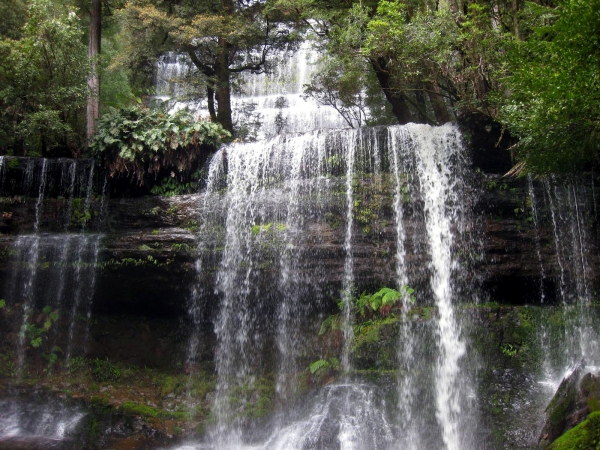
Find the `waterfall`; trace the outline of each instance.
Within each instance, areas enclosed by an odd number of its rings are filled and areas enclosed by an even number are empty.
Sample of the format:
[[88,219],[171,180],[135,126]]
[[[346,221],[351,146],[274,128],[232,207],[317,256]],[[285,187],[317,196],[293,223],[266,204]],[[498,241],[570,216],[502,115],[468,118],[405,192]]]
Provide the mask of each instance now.
[[[0,409],[2,413],[2,421],[0,421],[0,439],[4,444],[14,442],[16,448],[54,448],[57,441],[64,440],[76,427],[85,414],[82,410],[74,408],[67,408],[59,401],[50,401],[43,408],[34,402],[27,402],[23,404],[7,401],[0,401]],[[22,438],[26,438],[38,444],[33,447],[22,447]]]
[[[306,42],[296,52],[283,51],[278,55],[281,62],[270,73],[254,74],[244,72],[238,75],[239,92],[235,92],[232,98],[233,121],[236,129],[242,130],[242,134],[254,139],[270,138],[282,133],[302,133],[319,130],[345,128],[349,126],[342,117],[333,107],[320,104],[314,100],[303,95],[304,85],[309,83],[311,75],[318,69],[317,52],[310,48],[310,43]],[[207,117],[207,108],[204,91],[196,92],[188,80],[197,72],[187,55],[168,53],[160,57],[155,69],[155,83],[158,99],[167,102],[171,111],[187,108],[195,112],[202,117]]]
[[[397,230],[397,267],[398,285],[411,284],[411,275],[404,260],[406,235],[403,223],[402,191],[418,197],[422,203],[422,217],[430,260],[429,265],[432,301],[437,313],[434,332],[437,349],[436,377],[434,381],[436,413],[444,448],[450,449],[469,448],[469,431],[477,428],[475,423],[468,424],[464,419],[469,415],[469,402],[475,403],[474,390],[468,388],[468,376],[463,369],[466,347],[455,311],[455,303],[469,300],[468,292],[459,299],[457,290],[466,275],[456,256],[458,247],[465,253],[473,246],[467,234],[470,224],[469,210],[473,202],[466,184],[468,168],[465,152],[456,129],[450,126],[435,128],[419,125],[391,128],[392,136],[390,150],[396,185],[394,204]],[[424,382],[421,375],[429,360],[416,343],[422,339],[406,315],[411,306],[404,298],[404,318],[400,332],[399,359],[403,372],[400,379],[400,409],[403,413],[403,423],[407,430],[406,445],[410,448],[422,448],[424,442],[422,422],[418,431],[414,428],[422,416],[417,412],[424,407],[415,401]],[[413,178],[412,186],[402,182],[402,176]],[[477,292],[472,290],[471,302]]]
[[[218,379],[213,413],[216,421],[206,443],[212,448],[243,448],[259,443],[264,449],[299,448],[321,438],[318,423],[335,422],[333,438],[343,448],[392,448],[398,441],[417,449],[425,442],[450,449],[470,447],[468,424],[476,427],[470,408],[475,400],[468,375],[463,371],[465,348],[459,320],[455,316],[456,290],[461,278],[456,248],[468,248],[469,209],[471,200],[465,185],[466,156],[456,127],[408,126],[308,133],[298,136],[285,135],[259,142],[230,144],[216,153],[211,162],[198,235],[198,282],[192,290],[189,316],[196,325],[208,318],[199,318],[211,294],[201,287],[207,276],[202,269],[207,258],[219,258],[218,271],[214,276],[220,309],[214,319],[217,342],[215,361]],[[315,399],[303,414],[282,411],[264,431],[250,433],[242,413],[248,400],[239,397],[263,376],[275,370],[275,393],[293,403],[301,355],[298,343],[313,313],[324,307],[328,295],[341,297],[342,342],[340,350],[341,369],[350,375],[354,372],[352,357],[356,272],[357,240],[370,229],[354,227],[361,216],[361,199],[354,196],[363,180],[372,180],[375,186],[393,185],[396,239],[396,270],[398,287],[420,284],[423,276],[430,280],[418,300],[423,306],[435,305],[434,325],[424,331],[431,337],[419,339],[419,330],[410,318],[411,299],[404,298],[399,339],[399,360],[403,376],[398,380],[398,406],[369,402],[362,406],[376,409],[357,410],[356,397],[371,398],[379,388],[349,378],[321,393],[335,399],[336,417],[322,422],[332,400]],[[333,229],[325,221],[336,211],[341,242],[338,254],[345,261],[341,273],[325,273],[316,262],[319,256],[306,249],[313,232],[306,228],[306,217],[321,218],[323,229]],[[405,220],[418,220],[419,236],[411,236],[412,246],[427,248],[430,268],[408,265],[404,259],[407,238]],[[367,444],[367,429],[357,430],[363,414],[385,427],[380,440]],[[434,410],[422,402],[423,383],[432,383]],[[425,347],[419,341],[430,341],[436,346],[434,366],[430,369]],[[188,351],[188,363],[193,362],[199,341],[198,333],[192,333]],[[433,416],[438,434],[416,429],[417,423],[430,425]],[[402,410],[401,424],[394,424],[388,409]],[[409,214],[402,209],[407,194],[414,196]],[[336,293],[325,287],[333,278],[339,289]],[[297,439],[308,426],[315,430],[312,435]],[[421,375],[433,369],[433,379]]]
[[558,376],[562,376],[567,366],[573,368],[583,360],[588,364],[594,365],[600,363],[600,357],[597,341],[598,336],[593,326],[594,321],[590,268],[588,256],[592,250],[586,224],[590,222],[594,209],[594,198],[593,183],[589,186],[571,177],[560,177],[553,176],[543,178],[540,183],[544,194],[545,207],[548,211],[549,226],[552,231],[556,268],[554,277],[556,286],[556,298],[564,306],[564,354],[559,357],[555,354]]
[[[192,443],[180,448],[249,449],[361,448],[366,450],[395,448],[481,449],[480,438],[488,433],[486,418],[480,418],[484,392],[478,382],[479,356],[470,326],[476,320],[480,291],[474,266],[482,256],[474,209],[478,199],[472,183],[475,178],[458,127],[415,125],[350,129],[335,110],[302,98],[301,90],[317,67],[315,54],[305,45],[270,74],[240,76],[240,91],[233,100],[234,122],[247,128],[248,142],[235,142],[220,149],[211,160],[200,213],[197,240],[196,280],[188,301],[188,318],[192,325],[186,363],[190,367],[200,360],[201,328],[210,321],[214,325],[216,386],[212,416],[214,420],[202,443]],[[546,347],[553,338],[544,335],[542,349],[548,356],[548,374],[583,357],[598,360],[591,320],[583,317],[591,303],[591,271],[586,255],[591,250],[586,232],[589,190],[576,182],[547,178],[539,182],[530,177],[525,188],[531,204],[534,249],[539,265],[539,303],[552,304],[551,286],[556,285],[556,297],[566,305],[564,333],[560,356]],[[395,371],[391,381],[366,381],[355,348],[362,324],[354,303],[362,290],[378,288],[361,282],[361,274],[386,270],[381,278],[400,291],[406,286],[415,288],[415,297],[404,293],[393,317],[396,351],[392,361],[384,361]],[[318,346],[314,321],[326,322],[328,317],[337,320],[332,349],[323,349],[317,362],[336,373],[333,383],[306,392],[303,379],[314,361],[307,358],[307,347]],[[185,56],[169,54],[156,66],[162,96],[190,95],[172,82],[195,71]],[[248,417],[253,393],[267,383],[270,387],[268,417]],[[364,201],[387,196],[393,199],[375,211]],[[514,417],[527,417],[530,412],[521,396]],[[200,112],[204,104],[181,99],[171,107],[190,106]],[[515,426],[514,435],[534,435],[533,425]],[[549,233],[555,248],[555,264],[547,263]],[[385,209],[390,226],[377,215]],[[546,394],[535,391],[533,404]],[[327,266],[327,257],[340,263]],[[534,375],[526,381],[536,384]]]
[[[30,234],[20,234],[11,243],[9,281],[2,289],[2,296],[10,307],[19,307],[22,311],[16,351],[17,361],[17,380],[27,379],[30,370],[35,370],[33,354],[43,352],[49,370],[54,363],[68,364],[71,357],[85,353],[96,277],[96,271],[102,234],[84,232],[92,226],[100,226],[104,212],[104,201],[99,209],[93,207],[94,195],[104,196],[105,183],[98,193],[93,161],[60,159],[22,158],[7,157],[8,163],[0,173],[2,177],[2,195],[20,195],[22,200],[33,204],[34,218]],[[5,401],[0,408],[6,413],[7,422],[0,427],[1,439],[40,439],[63,440],[86,413],[68,407],[64,404],[45,400],[27,405],[21,398]],[[61,334],[62,323],[66,323],[67,335]]]
[[545,273],[541,253],[541,248],[539,232],[539,221],[537,201],[533,184],[533,177],[528,174],[528,191],[531,204],[532,216],[535,233],[535,246],[540,268],[540,282],[539,286],[540,296],[540,303],[544,303],[545,297],[544,285]]

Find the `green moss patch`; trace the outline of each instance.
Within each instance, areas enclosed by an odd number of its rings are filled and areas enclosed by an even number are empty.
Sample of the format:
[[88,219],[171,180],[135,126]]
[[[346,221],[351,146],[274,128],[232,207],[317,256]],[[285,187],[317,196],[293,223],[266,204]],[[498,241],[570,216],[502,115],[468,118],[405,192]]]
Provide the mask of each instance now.
[[600,450],[600,412],[595,412],[590,414],[586,420],[565,433],[551,444],[548,450]]
[[125,414],[138,415],[144,417],[163,419],[189,420],[192,418],[189,412],[168,411],[146,405],[140,404],[130,401],[122,403],[121,408]]

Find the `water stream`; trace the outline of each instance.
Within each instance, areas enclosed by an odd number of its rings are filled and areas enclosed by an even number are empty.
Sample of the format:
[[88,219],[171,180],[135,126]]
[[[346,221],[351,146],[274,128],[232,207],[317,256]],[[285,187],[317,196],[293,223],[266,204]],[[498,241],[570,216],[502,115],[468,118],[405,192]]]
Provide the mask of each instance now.
[[[229,144],[219,149],[209,161],[196,232],[196,277],[187,299],[187,327],[189,339],[182,370],[193,374],[206,359],[207,334],[214,342],[215,389],[207,432],[201,440],[188,442],[178,449],[245,450],[375,450],[408,449],[475,450],[492,447],[489,420],[506,421],[505,448],[524,448],[535,444],[543,411],[561,378],[583,359],[587,364],[600,364],[596,318],[592,316],[593,284],[591,216],[595,211],[595,192],[584,181],[557,177],[527,180],[532,224],[520,224],[532,240],[539,267],[533,304],[545,306],[539,316],[559,323],[538,326],[542,362],[540,373],[515,371],[506,361],[486,373],[492,381],[481,379],[480,342],[469,327],[488,311],[483,304],[474,261],[481,259],[480,236],[474,210],[478,195],[468,154],[458,127],[417,125],[350,128],[333,108],[323,107],[302,97],[302,88],[315,68],[315,54],[305,45],[272,74],[242,78],[234,104],[238,128],[246,126],[254,140]],[[11,247],[10,280],[0,293],[9,305],[19,305],[21,326],[16,354],[18,380],[23,381],[34,366],[39,317],[46,319],[52,314],[64,319],[62,335],[51,325],[37,344],[67,361],[85,353],[103,235],[92,231],[105,212],[106,179],[99,184],[94,162],[0,157],[0,188],[4,197],[20,195],[29,203],[35,219],[30,231],[15,238]],[[21,398],[0,401],[0,439],[66,439],[86,413],[58,402],[29,402]],[[379,317],[389,321],[388,335],[371,334],[372,344],[388,339],[396,347],[390,356],[367,366],[356,342],[362,330],[375,322],[359,315],[355,302],[363,289],[372,292],[384,286],[367,286],[361,275],[375,273],[402,292],[406,285],[415,289],[414,297],[404,293],[392,315]],[[186,106],[200,111],[206,106],[175,81],[194,73],[185,55],[167,54],[157,64],[157,91],[174,109]],[[508,359],[520,354],[516,342],[497,339]],[[319,342],[320,324],[333,319],[327,346]],[[315,353],[329,372],[321,378],[311,373]],[[185,397],[191,410],[205,399],[195,399],[190,376]],[[516,313],[519,321],[538,325],[525,308]],[[60,196],[63,206],[55,210],[48,205]],[[494,401],[489,417],[482,417],[487,403]],[[14,165],[21,164],[22,178],[14,176]],[[255,398],[261,390],[269,392],[268,398]]]
[[[13,167],[21,167],[23,176],[20,184],[16,172],[0,171],[4,196],[19,192],[28,201],[34,203],[34,221],[31,234],[22,234],[15,238],[10,249],[11,256],[9,282],[2,290],[1,296],[7,304],[21,309],[20,326],[16,351],[17,361],[16,374],[17,380],[26,379],[31,371],[41,371],[39,358],[33,357],[34,353],[43,353],[47,370],[59,361],[68,366],[71,356],[84,354],[87,340],[98,258],[102,235],[84,233],[92,217],[92,198],[94,187],[94,162],[67,159],[11,158]],[[3,401],[0,440],[25,441],[38,441],[42,438],[56,443],[67,437],[85,413],[65,406],[60,402],[35,401],[16,398]],[[67,327],[66,339],[61,339],[60,327]],[[52,205],[56,198],[62,198],[60,209]],[[104,214],[101,208],[98,215]]]

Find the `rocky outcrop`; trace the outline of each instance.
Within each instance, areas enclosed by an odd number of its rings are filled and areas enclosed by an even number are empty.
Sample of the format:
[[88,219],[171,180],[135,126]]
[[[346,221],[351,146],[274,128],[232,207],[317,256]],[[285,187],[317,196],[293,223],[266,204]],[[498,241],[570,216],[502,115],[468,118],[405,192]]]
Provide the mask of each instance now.
[[[91,201],[92,219],[87,229],[103,233],[95,306],[98,311],[141,312],[151,315],[180,315],[186,309],[185,300],[196,277],[208,285],[214,285],[214,274],[220,262],[221,238],[212,230],[204,231],[199,227],[203,194],[165,198],[147,197]],[[534,303],[540,299],[540,289],[544,291],[545,301],[551,303],[560,287],[555,281],[570,276],[570,264],[561,264],[556,251],[556,231],[547,210],[540,212],[536,228],[526,180],[506,180],[496,176],[481,176],[478,183],[481,187],[473,213],[477,238],[468,255],[461,256],[472,272],[472,280],[481,284],[496,301],[515,304]],[[368,189],[362,189],[367,193],[360,206],[370,214],[357,221],[353,247],[355,277],[361,289],[394,284],[395,277],[395,229],[391,204],[393,197],[389,192],[375,208]],[[296,269],[302,272],[300,278],[313,283],[327,273],[326,291],[334,295],[339,291],[344,271],[344,253],[345,213],[342,207],[334,205],[326,215],[309,217]],[[1,206],[4,234],[0,235],[0,279],[6,280],[12,243],[17,233],[30,233],[38,199],[24,198],[5,198]],[[415,275],[415,284],[419,285],[419,272],[423,289],[428,289],[428,275],[421,269],[427,267],[428,257],[423,245],[421,221],[407,213],[404,226],[409,237],[406,246],[408,267]],[[50,230],[75,219],[63,217],[69,212],[72,217],[76,209],[65,200],[48,197],[41,206],[41,230]],[[593,225],[586,253],[588,281],[600,279],[595,230]],[[210,240],[213,254],[201,274],[197,275],[194,266],[198,248],[203,249]],[[278,261],[277,250],[257,251],[267,262],[263,265],[264,283],[270,284],[269,275]],[[273,227],[270,232],[276,245],[278,231]],[[588,214],[586,225],[594,224],[595,217]],[[538,191],[538,199],[545,193]]]
[[546,420],[539,439],[539,449],[546,449],[559,437],[585,420],[590,413],[600,411],[600,372],[588,371],[583,363],[563,380],[556,393],[546,410]]

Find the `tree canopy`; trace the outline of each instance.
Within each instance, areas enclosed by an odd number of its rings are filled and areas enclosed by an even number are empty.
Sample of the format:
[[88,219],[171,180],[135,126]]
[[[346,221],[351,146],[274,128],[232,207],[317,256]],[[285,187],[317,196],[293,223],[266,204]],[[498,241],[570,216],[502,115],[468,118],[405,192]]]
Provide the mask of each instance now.
[[580,170],[598,164],[598,87],[600,19],[600,0],[302,0],[103,0],[99,11],[99,0],[7,0],[0,5],[0,148],[2,154],[81,154],[86,149],[84,110],[86,98],[98,98],[99,104],[88,104],[88,113],[109,112],[108,105],[119,108],[146,100],[153,92],[153,76],[157,59],[167,51],[186,53],[194,68],[195,84],[207,100],[209,118],[233,133],[231,97],[237,76],[242,72],[259,73],[271,70],[286,52],[293,52],[300,40],[309,38],[319,50],[321,68],[305,88],[305,94],[335,108],[350,126],[415,122],[438,124],[478,117],[500,124],[513,138],[513,153],[527,171],[538,173]]

